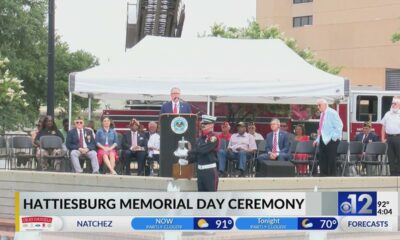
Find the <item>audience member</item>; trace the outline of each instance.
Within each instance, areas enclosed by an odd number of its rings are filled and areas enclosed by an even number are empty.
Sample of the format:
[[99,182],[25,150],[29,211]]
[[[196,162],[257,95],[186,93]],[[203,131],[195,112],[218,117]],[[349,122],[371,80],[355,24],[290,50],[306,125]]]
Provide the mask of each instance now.
[[95,139],[97,147],[98,147],[97,156],[99,162],[99,166],[102,166],[103,160],[111,174],[116,175],[117,173],[115,170],[116,161],[118,160],[118,154],[116,150],[118,143],[118,136],[115,130],[111,126],[111,119],[107,116],[102,116],[101,121],[102,127],[97,130]]
[[[60,155],[64,154],[62,148],[56,149],[45,149],[40,146],[40,138],[44,136],[57,136],[61,138],[64,143],[64,139],[63,135],[58,129],[56,125],[52,116],[46,116],[43,120],[42,124],[41,129],[36,136],[34,142],[35,140],[35,145],[40,147],[37,152],[37,158],[41,160],[40,165],[43,171],[47,170],[49,166],[48,159],[44,158],[47,156],[54,156]],[[61,166],[61,159],[56,159],[54,162],[54,167],[56,171],[60,170],[61,169],[56,169]]]
[[253,136],[246,132],[246,124],[240,121],[237,126],[238,132],[232,135],[229,142],[227,149],[220,149],[218,153],[219,169],[220,175],[225,175],[225,168],[227,159],[239,159],[239,167],[240,173],[239,177],[244,177],[245,175],[246,165],[247,161],[257,149],[255,140]]
[[[295,127],[295,141],[300,142],[310,141],[310,137],[306,135],[305,134],[305,130],[304,125],[300,125],[300,124]],[[303,175],[307,174],[307,170],[308,164],[296,164],[296,170],[299,175]],[[293,156],[294,159],[299,160],[308,160],[309,157],[308,154],[297,154]],[[291,145],[293,143],[292,141]]]
[[287,132],[280,129],[280,120],[275,118],[271,120],[270,125],[272,132],[268,133],[266,137],[266,147],[265,152],[267,153],[262,154],[258,157],[258,161],[278,160],[282,160],[287,161],[289,160],[289,136]]
[[147,151],[147,144],[148,140],[146,139],[145,134],[138,131],[140,126],[139,120],[132,119],[129,125],[131,129],[124,134],[122,140],[122,146],[124,159],[125,175],[131,175],[130,168],[131,157],[135,157],[138,163],[138,170],[137,175],[139,176],[144,175],[145,160]]
[[[220,146],[217,148],[220,149],[221,147],[226,148],[227,146],[227,145],[229,142],[232,135],[230,132],[231,127],[229,123],[230,122],[224,122],[221,126],[221,132],[222,133],[218,134],[219,144]],[[226,145],[222,146],[221,145],[222,143]]]
[[389,162],[390,174],[392,176],[400,176],[400,97],[393,97],[393,98],[391,107],[389,111],[385,113],[384,117],[381,121],[382,127],[381,134],[382,142],[387,142],[388,147],[387,154]]
[[256,141],[259,140],[264,140],[264,137],[260,134],[256,132],[256,127],[255,123],[251,122],[253,123],[249,123],[247,129],[248,129],[248,133],[252,135]]
[[377,135],[373,132],[371,132],[371,123],[369,122],[364,122],[363,127],[363,132],[360,133],[356,135],[355,140],[356,141],[360,141],[366,144],[370,142],[375,142],[379,141],[379,139]]
[[86,156],[90,160],[93,173],[99,173],[99,163],[97,158],[95,137],[94,136],[94,132],[89,128],[84,127],[84,121],[82,117],[77,117],[75,121],[74,120],[75,127],[69,131],[67,136],[66,145],[70,153],[71,161],[73,168],[76,173],[82,173],[83,171],[79,159],[82,156]]
[[318,132],[318,137],[314,143],[314,145],[319,145],[319,156],[320,176],[335,176],[336,172],[336,163],[337,149],[342,136],[343,123],[338,114],[335,110],[329,107],[327,101],[324,99],[317,100],[317,105],[320,112],[321,112],[320,117]]

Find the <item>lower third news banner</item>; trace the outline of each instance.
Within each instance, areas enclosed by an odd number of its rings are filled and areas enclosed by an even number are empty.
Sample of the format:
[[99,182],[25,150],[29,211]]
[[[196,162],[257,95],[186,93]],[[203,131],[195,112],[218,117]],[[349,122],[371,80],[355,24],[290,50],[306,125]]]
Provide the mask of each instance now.
[[398,231],[398,192],[214,192],[210,193],[188,192],[77,192],[17,192],[15,201],[16,211],[16,231],[90,232],[88,231],[105,232],[162,231],[273,231],[336,231],[340,232],[359,231],[384,231],[389,232]]

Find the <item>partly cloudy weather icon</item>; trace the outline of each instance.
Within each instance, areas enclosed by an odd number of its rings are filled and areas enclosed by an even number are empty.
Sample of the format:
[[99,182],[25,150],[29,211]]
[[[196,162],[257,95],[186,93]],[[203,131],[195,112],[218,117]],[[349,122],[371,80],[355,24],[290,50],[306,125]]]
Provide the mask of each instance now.
[[199,228],[208,228],[209,225],[205,219],[199,219],[197,224]]
[[309,221],[308,223],[309,219],[303,219],[301,223],[302,227],[305,228],[312,228],[313,226],[314,225],[310,222]]

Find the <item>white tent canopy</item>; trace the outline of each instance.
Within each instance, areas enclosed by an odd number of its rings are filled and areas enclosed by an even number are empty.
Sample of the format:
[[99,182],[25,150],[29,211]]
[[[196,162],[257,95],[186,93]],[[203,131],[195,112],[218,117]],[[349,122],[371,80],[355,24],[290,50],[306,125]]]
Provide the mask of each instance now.
[[271,103],[315,103],[315,98],[341,99],[345,94],[345,79],[320,70],[305,61],[280,40],[255,40],[211,38],[198,38],[194,39],[157,37],[147,36],[121,58],[81,72],[71,73],[69,77],[70,92],[82,96],[92,95],[99,98],[110,98],[167,100],[171,87],[178,86],[182,91],[182,98],[188,101],[207,101],[208,96],[213,96],[216,102]]

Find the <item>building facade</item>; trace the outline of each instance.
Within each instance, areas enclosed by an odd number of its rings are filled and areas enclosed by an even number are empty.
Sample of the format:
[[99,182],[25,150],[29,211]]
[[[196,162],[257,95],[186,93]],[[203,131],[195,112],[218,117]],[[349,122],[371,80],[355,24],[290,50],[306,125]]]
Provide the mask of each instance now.
[[332,66],[339,66],[343,67],[339,75],[349,78],[353,88],[385,90],[400,90],[400,42],[392,43],[391,37],[394,32],[400,31],[400,0],[257,0],[256,20],[263,27],[267,25],[278,25],[281,31],[288,37],[292,37],[297,40],[299,47],[304,48],[309,48],[316,54],[316,58],[326,61]]

